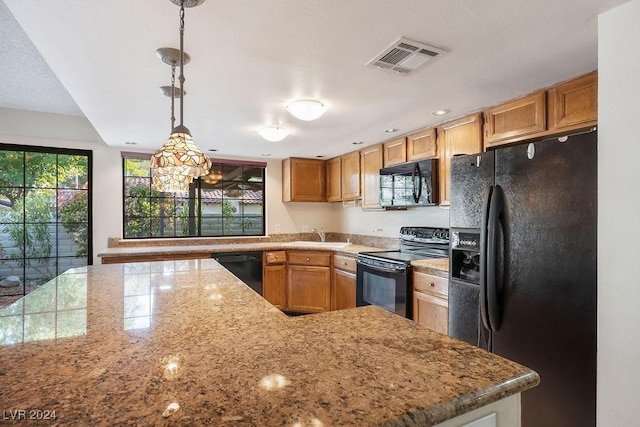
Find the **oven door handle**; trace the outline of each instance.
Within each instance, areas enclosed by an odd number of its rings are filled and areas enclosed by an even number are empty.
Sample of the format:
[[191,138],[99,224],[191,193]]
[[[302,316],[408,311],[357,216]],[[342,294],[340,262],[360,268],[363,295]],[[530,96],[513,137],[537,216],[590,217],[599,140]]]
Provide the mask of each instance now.
[[368,264],[362,262],[358,260],[356,260],[357,264],[362,266],[367,267],[373,270],[378,271],[389,273],[405,273],[408,269],[405,267],[391,268],[387,268],[376,266],[372,266]]

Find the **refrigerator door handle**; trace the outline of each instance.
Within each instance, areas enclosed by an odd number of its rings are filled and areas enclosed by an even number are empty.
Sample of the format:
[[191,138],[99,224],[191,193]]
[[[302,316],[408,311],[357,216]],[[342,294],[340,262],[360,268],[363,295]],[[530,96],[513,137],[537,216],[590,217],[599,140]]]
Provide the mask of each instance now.
[[494,186],[489,186],[485,192],[483,199],[482,212],[482,216],[480,228],[480,278],[479,282],[480,292],[479,299],[481,319],[483,324],[486,329],[491,330],[490,321],[488,314],[487,295],[487,240],[489,215],[492,197],[494,190]]
[[487,237],[487,281],[486,289],[487,307],[489,322],[492,331],[496,331],[500,328],[501,320],[501,311],[498,299],[498,295],[496,270],[498,253],[498,241],[500,230],[500,219],[502,216],[504,208],[504,193],[500,185],[496,185],[493,192],[489,214]]

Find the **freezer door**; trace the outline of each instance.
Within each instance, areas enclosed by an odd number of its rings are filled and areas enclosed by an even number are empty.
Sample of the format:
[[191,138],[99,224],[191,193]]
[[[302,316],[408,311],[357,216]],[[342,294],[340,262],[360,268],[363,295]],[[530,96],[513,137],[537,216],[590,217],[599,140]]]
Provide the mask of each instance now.
[[449,283],[448,307],[449,313],[448,332],[450,336],[486,350],[488,350],[489,340],[489,332],[483,327],[480,319],[479,304],[479,286],[475,284],[451,281]]
[[[474,155],[456,156],[451,161],[451,187],[450,224],[451,228],[479,229],[483,212],[483,203],[487,190],[494,185],[494,152],[487,152]],[[479,303],[479,286],[465,283],[458,283],[450,277],[449,292],[449,335],[488,350],[488,331],[482,326]],[[454,264],[452,259],[449,264]]]
[[479,228],[481,222],[483,198],[488,188],[494,184],[494,151],[471,155],[457,156],[451,160],[451,189],[450,212],[450,228]]
[[502,321],[498,330],[493,333],[493,352],[529,367],[538,372],[541,378],[541,385],[522,394],[523,426],[595,426],[596,336],[596,265],[597,165],[596,132],[571,137],[562,144],[556,139],[535,143],[535,152],[525,144],[496,151],[496,185],[502,186],[504,193],[503,235],[504,239],[504,286],[501,293]]

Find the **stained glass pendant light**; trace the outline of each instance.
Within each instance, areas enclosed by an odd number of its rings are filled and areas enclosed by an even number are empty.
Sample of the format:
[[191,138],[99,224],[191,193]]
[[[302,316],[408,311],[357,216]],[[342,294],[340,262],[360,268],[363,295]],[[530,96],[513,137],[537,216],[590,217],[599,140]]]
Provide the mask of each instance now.
[[170,0],[171,2],[180,6],[180,72],[180,124],[172,129],[172,133],[162,147],[155,152],[151,158],[151,168],[155,176],[165,175],[184,176],[195,178],[207,175],[211,167],[211,162],[209,158],[196,144],[189,130],[183,123],[184,112],[184,8],[197,6],[205,0]]
[[[171,97],[171,130],[173,130],[175,125],[174,104],[174,99],[180,95],[180,93],[175,86],[175,70],[176,66],[180,61],[180,52],[172,48],[161,48],[155,51],[163,62],[171,66],[171,86],[163,86],[160,88],[165,96]],[[193,180],[192,176],[170,174],[168,175],[159,174],[154,170],[152,178],[152,188],[157,191],[162,192],[178,192],[189,191],[189,187]],[[185,52],[184,57],[185,64],[189,63],[190,57]]]

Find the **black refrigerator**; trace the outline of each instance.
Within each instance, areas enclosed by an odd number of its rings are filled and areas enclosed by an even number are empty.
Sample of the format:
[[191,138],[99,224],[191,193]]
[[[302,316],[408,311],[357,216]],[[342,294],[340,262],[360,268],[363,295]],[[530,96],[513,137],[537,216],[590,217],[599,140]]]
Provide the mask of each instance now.
[[451,195],[450,226],[451,236],[449,298],[449,331],[450,335],[524,365],[538,372],[541,378],[540,386],[522,393],[522,419],[524,427],[555,426],[595,426],[596,380],[596,328],[597,280],[596,276],[597,224],[597,131],[498,149],[480,154],[455,157],[451,163]]

